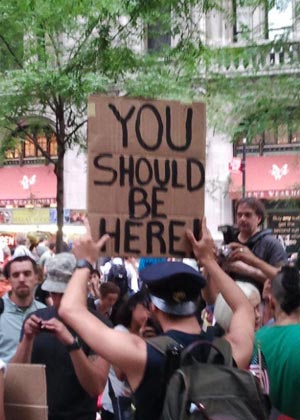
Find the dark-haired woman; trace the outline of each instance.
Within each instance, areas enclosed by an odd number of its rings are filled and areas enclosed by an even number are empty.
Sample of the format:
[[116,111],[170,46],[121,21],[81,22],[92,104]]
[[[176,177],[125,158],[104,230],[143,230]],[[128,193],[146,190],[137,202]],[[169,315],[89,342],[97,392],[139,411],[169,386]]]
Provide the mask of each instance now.
[[[141,330],[145,325],[150,313],[148,308],[149,304],[149,299],[142,290],[133,295],[125,302],[121,305],[116,315],[116,329],[125,333],[131,333],[139,335]],[[123,375],[111,366],[109,374],[109,379],[111,384],[112,390],[109,390],[109,381],[106,385],[102,398],[101,420],[113,420],[127,418],[125,413],[114,414],[114,410],[112,401],[115,397],[115,402],[114,406],[119,403],[118,407],[120,411],[124,410],[121,400],[126,403],[126,399],[119,399],[119,397],[128,397],[127,401],[130,405],[130,398],[131,392],[126,380],[121,376]],[[111,400],[110,396],[111,392],[114,394]]]

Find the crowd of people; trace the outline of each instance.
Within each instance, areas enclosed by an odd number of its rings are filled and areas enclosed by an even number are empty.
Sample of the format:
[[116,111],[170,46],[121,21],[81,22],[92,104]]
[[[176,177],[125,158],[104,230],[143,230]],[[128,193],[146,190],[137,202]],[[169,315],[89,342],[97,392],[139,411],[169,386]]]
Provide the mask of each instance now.
[[199,340],[211,342],[217,337],[222,337],[231,348],[234,365],[256,375],[263,393],[269,396],[271,406],[269,419],[300,419],[300,401],[297,396],[300,385],[300,358],[298,351],[300,320],[300,278],[298,268],[290,263],[283,247],[269,229],[263,229],[265,213],[263,203],[251,197],[239,200],[236,209],[237,234],[226,246],[216,247],[203,217],[201,237],[198,241],[190,230],[186,232],[194,256],[193,260],[168,260],[164,258],[142,258],[138,263],[132,258],[99,258],[99,251],[110,238],[106,234],[95,243],[86,220],[86,234],[74,241],[72,249],[56,254],[55,247],[43,242],[31,251],[21,237],[13,253],[2,268],[5,278],[0,308],[0,418],[4,419],[3,396],[5,370],[9,363],[23,363],[44,364],[46,368],[47,396],[49,420],[103,420],[124,419],[151,420],[161,418],[167,385],[164,376],[167,356],[152,345],[150,337],[164,335],[176,341],[183,348]]

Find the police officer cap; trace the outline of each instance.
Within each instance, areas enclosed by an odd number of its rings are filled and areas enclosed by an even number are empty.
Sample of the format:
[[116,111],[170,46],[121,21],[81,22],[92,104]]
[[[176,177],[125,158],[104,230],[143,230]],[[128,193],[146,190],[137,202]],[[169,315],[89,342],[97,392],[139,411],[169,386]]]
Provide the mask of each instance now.
[[150,293],[153,304],[161,310],[166,313],[182,316],[192,315],[197,310],[197,301],[199,297],[200,289],[206,285],[204,277],[197,271],[188,265],[182,262],[166,262],[162,263],[156,264],[147,267],[140,272],[140,278],[144,284],[146,284]]

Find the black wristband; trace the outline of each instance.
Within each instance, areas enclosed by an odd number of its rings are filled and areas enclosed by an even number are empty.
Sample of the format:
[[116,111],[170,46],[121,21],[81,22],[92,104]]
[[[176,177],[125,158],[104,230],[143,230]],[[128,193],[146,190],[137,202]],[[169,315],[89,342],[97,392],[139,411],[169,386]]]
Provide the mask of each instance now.
[[70,352],[75,350],[79,350],[81,347],[79,340],[77,336],[75,336],[74,339],[73,343],[69,345],[66,345],[66,348],[68,352]]
[[79,259],[76,264],[76,268],[80,269],[83,268],[88,268],[92,274],[93,270],[94,272],[94,268],[92,264],[88,261],[84,259]]

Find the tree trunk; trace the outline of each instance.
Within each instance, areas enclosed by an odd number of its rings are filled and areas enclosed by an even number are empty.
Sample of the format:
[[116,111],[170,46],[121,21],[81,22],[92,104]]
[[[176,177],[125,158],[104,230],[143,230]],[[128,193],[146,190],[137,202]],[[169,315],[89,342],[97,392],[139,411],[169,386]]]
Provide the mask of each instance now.
[[57,210],[57,222],[56,245],[56,253],[62,252],[63,246],[63,231],[62,231],[64,219],[64,201],[63,197],[64,193],[64,155],[60,156],[58,155],[58,160],[55,169],[57,180],[57,190],[56,194]]
[[62,230],[64,222],[64,166],[65,144],[65,125],[63,107],[61,105],[61,109],[57,111],[57,144],[58,158],[57,162],[55,166],[55,172],[57,179],[57,190],[56,194],[57,210],[57,223],[56,246],[56,253],[62,252],[63,248],[63,232]]

